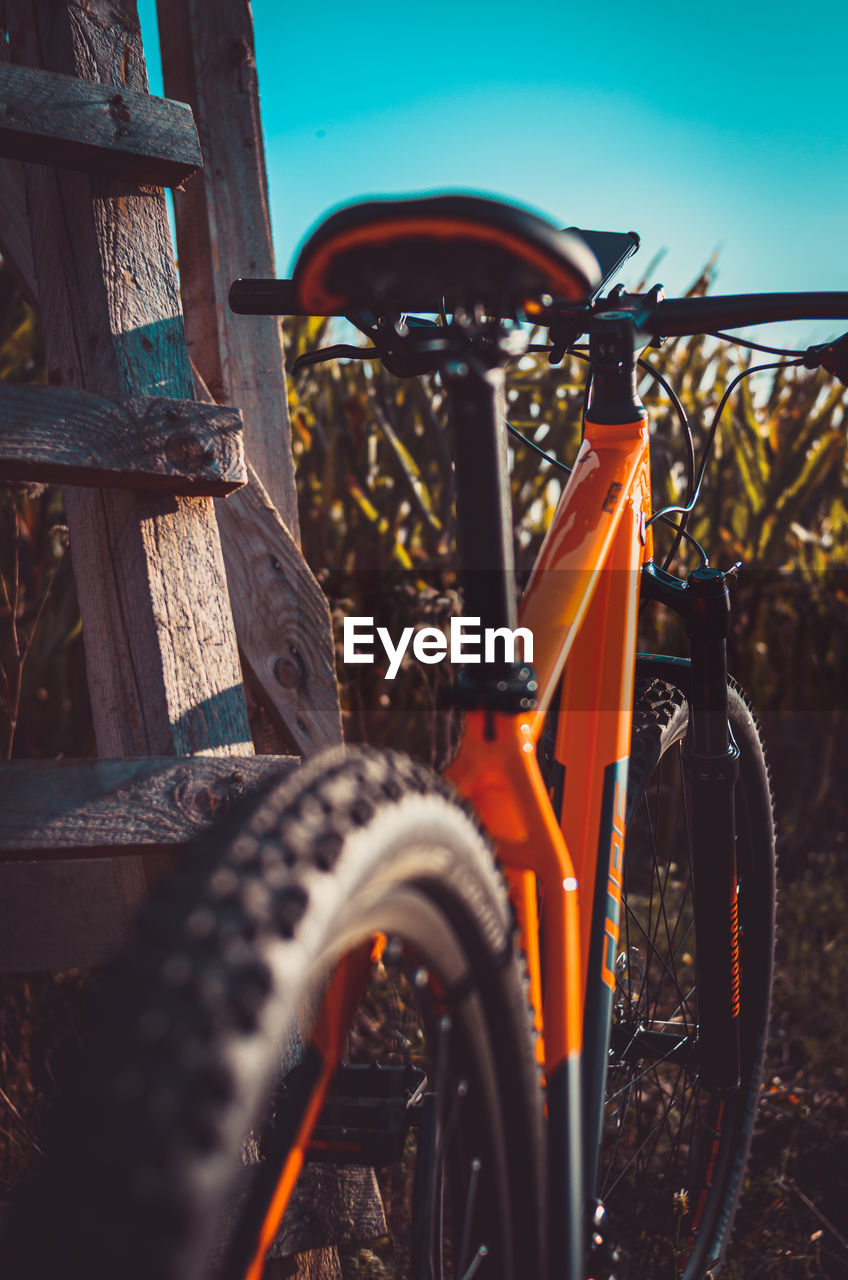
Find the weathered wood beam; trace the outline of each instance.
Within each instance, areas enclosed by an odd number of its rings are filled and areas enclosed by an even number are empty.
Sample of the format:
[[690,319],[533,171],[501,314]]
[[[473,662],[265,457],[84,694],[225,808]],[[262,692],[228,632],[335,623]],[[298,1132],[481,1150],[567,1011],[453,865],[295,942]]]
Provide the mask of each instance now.
[[279,319],[275,317],[234,317],[227,303],[230,284],[239,274],[275,275],[250,0],[157,0],[165,93],[192,106],[207,167],[182,192],[175,192],[174,205],[181,288],[190,358],[217,403],[237,404],[244,412],[246,455],[296,542],[300,537]]
[[131,398],[120,401],[68,388],[22,386],[5,382],[0,385],[0,475],[3,479],[145,490],[163,493],[215,496],[227,494],[246,483],[240,410],[154,397]]
[[37,305],[37,286],[33,261],[21,166],[17,161],[0,159],[0,255],[13,271],[24,295],[34,309]]
[[209,830],[231,807],[299,766],[299,757],[251,756],[242,759],[198,756],[96,760],[9,761],[0,767],[0,863],[34,859],[109,856],[117,849],[165,853],[171,846],[182,845]]
[[298,766],[298,758],[264,756],[226,759],[205,757],[86,761],[10,762],[0,772],[0,973],[92,967],[108,961],[131,940],[135,913],[151,882],[168,869],[190,841],[208,831],[230,808]]
[[202,157],[191,110],[185,103],[159,98],[122,86],[89,83],[74,76],[29,67],[0,64],[0,155],[29,162],[54,165],[127,181],[162,186],[176,186],[201,167]]
[[129,943],[137,910],[153,883],[171,863],[172,858],[126,855],[114,858],[77,859],[57,862],[33,861],[5,863],[2,867],[2,892],[0,896],[0,972],[9,973],[93,968],[108,962]]
[[[211,499],[134,494],[125,490],[83,490],[67,486],[65,503],[86,648],[86,660],[98,751],[100,756],[219,754],[250,754],[252,747],[219,538]],[[87,389],[117,400],[148,395],[191,400],[192,382],[163,193],[44,166],[24,165],[41,315],[51,384]],[[134,0],[89,0],[83,5],[41,0],[8,0],[6,7],[12,60],[143,93],[147,78]]]
[[[16,160],[0,159],[0,253],[17,277],[19,285],[31,306],[37,307],[37,287],[21,165]],[[3,28],[0,21],[0,64],[8,63],[9,51]]]
[[306,755],[342,739],[329,612],[322,591],[300,553],[280,324],[276,317],[233,317],[227,302],[231,280],[247,271],[275,275],[250,7],[247,0],[199,4],[197,0],[160,0],[158,11],[166,92],[191,102],[208,168],[174,199],[181,281],[189,346],[200,385],[206,383],[213,398],[241,406],[245,419],[245,447],[251,474],[250,486],[218,506],[219,524],[243,666],[261,702],[296,748]]
[[[252,466],[247,462],[249,484],[216,506],[242,665],[259,700],[287,741],[306,756],[342,741],[341,724],[330,616],[326,598]],[[212,404],[210,393],[197,371],[194,384],[199,399]]]
[[249,464],[249,484],[216,506],[243,668],[259,700],[297,750],[307,756],[341,741],[341,724],[329,610],[324,594],[305,562],[301,552]]

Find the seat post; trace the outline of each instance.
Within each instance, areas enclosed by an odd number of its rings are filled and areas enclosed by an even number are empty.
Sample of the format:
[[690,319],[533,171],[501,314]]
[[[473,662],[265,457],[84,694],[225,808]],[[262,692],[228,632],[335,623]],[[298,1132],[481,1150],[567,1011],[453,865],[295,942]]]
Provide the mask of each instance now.
[[[464,595],[463,616],[480,618],[482,628],[516,627],[516,612],[513,533],[506,432],[503,419],[504,399],[504,370],[499,367],[489,368],[467,349],[462,355],[445,361],[441,370],[448,401],[448,416],[455,462],[459,575]],[[466,674],[490,681],[508,667],[504,661],[494,667],[481,664]]]

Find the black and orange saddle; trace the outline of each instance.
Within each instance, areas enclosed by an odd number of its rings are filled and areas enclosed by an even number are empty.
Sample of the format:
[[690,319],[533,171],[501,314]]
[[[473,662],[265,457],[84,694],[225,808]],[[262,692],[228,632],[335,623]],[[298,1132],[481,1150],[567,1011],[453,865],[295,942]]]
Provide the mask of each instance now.
[[521,207],[475,195],[453,194],[399,199],[372,200],[344,207],[324,220],[302,246],[292,275],[300,311],[307,314],[343,314],[363,307],[376,312],[436,312],[444,305],[450,312],[461,306],[481,306],[493,314],[510,315],[547,297],[578,302],[589,299],[603,280],[596,256],[577,232],[559,230],[554,224]]

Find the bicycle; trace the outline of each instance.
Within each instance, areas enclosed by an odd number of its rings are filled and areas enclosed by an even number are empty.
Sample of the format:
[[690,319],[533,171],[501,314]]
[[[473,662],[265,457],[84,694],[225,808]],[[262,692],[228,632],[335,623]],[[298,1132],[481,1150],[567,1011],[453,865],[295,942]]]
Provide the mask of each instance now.
[[[400,377],[438,368],[449,402],[457,491],[458,557],[466,613],[497,632],[527,627],[535,639],[533,664],[501,658],[464,668],[452,695],[465,714],[465,738],[443,781],[403,756],[361,748],[319,756],[219,828],[158,892],[110,989],[92,1064],[65,1117],[64,1153],[51,1177],[65,1232],[89,1276],[258,1277],[275,1252],[286,1208],[305,1162],[379,1170],[387,1231],[406,1233],[371,1273],[427,1280],[624,1274],[676,1274],[692,1280],[720,1264],[728,1243],[752,1136],[767,1031],[774,939],[774,837],[770,780],[752,707],[726,672],[730,575],[703,562],[682,581],[653,560],[653,525],[662,517],[685,539],[707,456],[678,509],[652,510],[649,427],[634,381],[640,350],[651,341],[778,319],[848,316],[848,293],[666,300],[658,287],[643,295],[600,292],[639,243],[633,234],[562,231],[520,208],[467,195],[357,204],[333,214],[303,246],[292,281],[236,281],[230,303],[240,313],[347,315],[373,343],[368,349],[341,344],[308,358],[379,356]],[[554,361],[587,332],[591,384],[582,447],[516,616],[504,426],[497,408],[505,363],[529,347],[526,319],[547,330]],[[691,660],[636,654],[638,601],[654,599],[684,617]],[[804,354],[845,380],[847,337]]]

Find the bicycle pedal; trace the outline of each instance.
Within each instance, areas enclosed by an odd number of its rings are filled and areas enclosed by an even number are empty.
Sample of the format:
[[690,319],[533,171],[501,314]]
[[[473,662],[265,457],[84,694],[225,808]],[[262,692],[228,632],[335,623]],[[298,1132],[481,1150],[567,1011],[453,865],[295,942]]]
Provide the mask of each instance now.
[[330,1090],[307,1148],[306,1160],[380,1168],[401,1159],[407,1134],[416,1121],[416,1102],[421,1098],[426,1078],[424,1072],[414,1067],[352,1064],[339,1067],[331,1082]]

